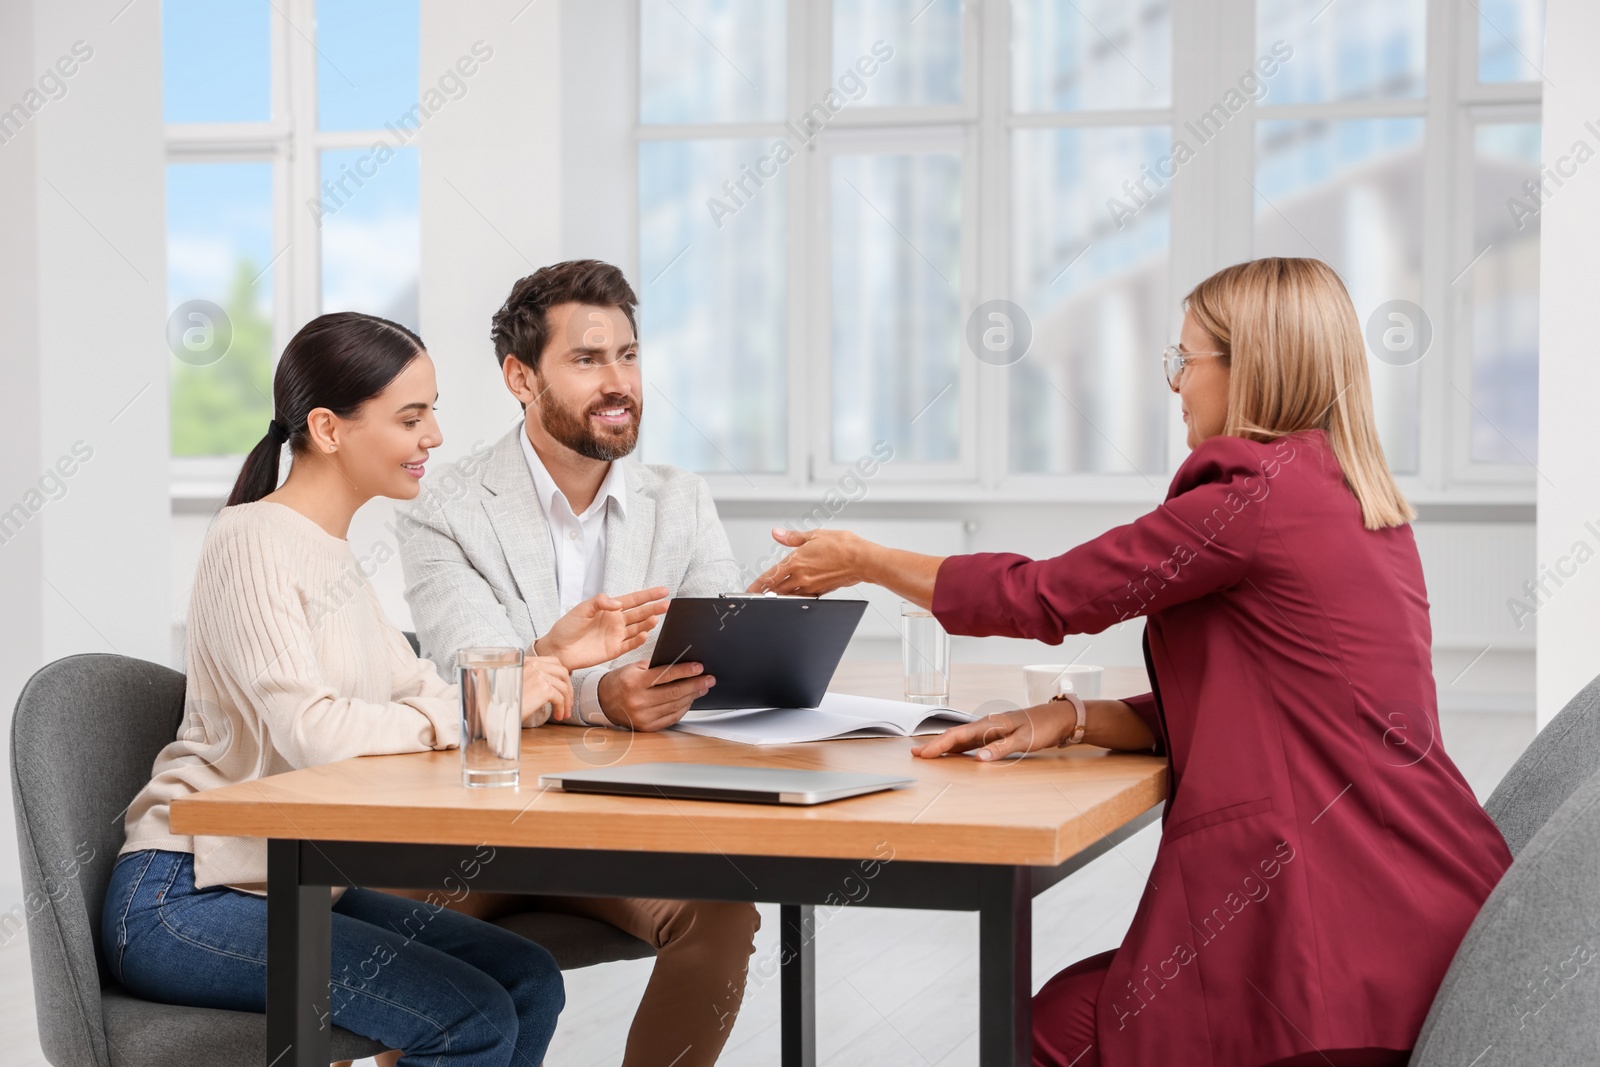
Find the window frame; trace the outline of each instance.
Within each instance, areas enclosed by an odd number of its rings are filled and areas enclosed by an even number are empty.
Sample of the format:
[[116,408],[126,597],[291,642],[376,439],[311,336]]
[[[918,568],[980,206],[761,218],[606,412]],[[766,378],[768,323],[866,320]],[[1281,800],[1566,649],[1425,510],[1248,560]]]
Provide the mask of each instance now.
[[[273,169],[272,277],[273,367],[292,334],[322,312],[322,236],[320,223],[305,206],[320,196],[322,153],[327,150],[367,148],[388,134],[382,129],[323,131],[318,126],[318,54],[315,42],[317,0],[274,0],[268,5],[270,118],[265,122],[175,123],[165,125],[165,163],[270,162]],[[207,500],[227,495],[242,464],[243,455],[202,457],[170,456],[173,499]]]
[[[913,126],[873,127],[859,126],[819,139],[814,180],[819,191],[814,209],[814,233],[832,233],[831,168],[835,156],[906,155],[957,152],[961,165],[961,196],[963,220],[977,210],[978,188],[975,161],[976,130],[971,126],[918,124]],[[813,370],[819,416],[813,420],[810,463],[812,477],[831,484],[843,476],[857,458],[834,456],[833,388],[831,336],[832,314],[832,242],[826,239],[808,242],[817,322],[823,326],[822,342],[806,360]],[[977,478],[976,435],[977,401],[975,393],[977,361],[958,353],[956,388],[959,411],[960,440],[953,461],[912,463],[898,456],[882,470],[893,468],[894,480],[921,483],[955,482],[968,484]],[[974,305],[974,277],[978,272],[976,234],[972,226],[963,225],[959,242],[958,321],[963,322]],[[937,393],[928,403],[945,402]]]
[[[1203,96],[1197,86],[1205,76],[1192,56],[1174,47],[1170,102],[1164,106],[1015,111],[1011,67],[1011,2],[998,0],[985,6],[986,122],[996,127],[985,143],[990,158],[983,161],[988,181],[983,200],[993,207],[984,241],[991,249],[982,283],[984,293],[996,293],[1000,299],[1017,300],[1012,275],[1011,208],[1013,137],[1014,131],[1165,126],[1176,132],[1184,94]],[[1011,471],[1009,461],[1010,375],[1007,368],[984,366],[988,395],[985,399],[989,422],[977,431],[987,448],[983,489],[1006,500],[1087,502],[1158,502],[1181,461],[1183,428],[1177,396],[1169,397],[1164,437],[1166,469],[1160,471],[1035,473]],[[1170,223],[1167,292],[1173,304],[1185,273],[1180,250],[1202,241],[1200,218],[1173,210]],[[1192,9],[1175,2],[1172,16],[1175,41]],[[1161,376],[1160,350],[1149,353],[1149,373]],[[1168,328],[1174,339],[1181,317],[1173,310]],[[1180,183],[1173,183],[1175,205]]]
[[[1479,41],[1482,19],[1476,6],[1469,12],[1457,11],[1441,0],[1431,0],[1430,9],[1443,6],[1456,21],[1452,28],[1456,38],[1454,81],[1456,105],[1451,124],[1451,167],[1459,179],[1448,190],[1453,202],[1450,262],[1467,263],[1481,251],[1473,246],[1473,186],[1475,171],[1475,132],[1478,125],[1531,121],[1542,125],[1542,82],[1483,82],[1479,80]],[[1521,464],[1474,462],[1471,457],[1472,408],[1453,388],[1445,398],[1453,402],[1444,436],[1448,440],[1446,482],[1482,486],[1526,486],[1526,500],[1532,503],[1536,489],[1537,469]],[[1446,310],[1451,337],[1461,339],[1447,350],[1451,357],[1450,368],[1456,382],[1472,383],[1472,307],[1469,288],[1454,292]]]
[[[1450,257],[1444,254],[1455,206],[1453,177],[1447,166],[1453,140],[1454,83],[1457,55],[1439,42],[1456,39],[1455,14],[1446,0],[1427,0],[1424,6],[1425,31],[1423,92],[1419,97],[1255,106],[1249,173],[1254,174],[1255,123],[1288,120],[1418,119],[1422,121],[1423,187],[1446,192],[1426,198],[1420,242],[1419,304],[1433,311],[1433,342],[1421,361],[1417,419],[1417,465],[1414,471],[1392,473],[1404,496],[1413,501],[1461,500],[1468,494],[1446,478],[1451,443],[1443,437],[1447,428],[1442,391],[1448,389],[1458,361],[1452,357],[1456,335],[1444,305],[1448,287],[1440,276]],[[1250,39],[1254,41],[1253,7]]]
[[[715,473],[705,475],[719,500],[803,498],[837,478],[845,466],[832,462],[828,164],[837,142],[873,131],[898,135],[963,126],[969,155],[963,160],[962,321],[987,294],[1010,294],[1010,171],[1012,130],[1169,123],[1178,137],[1180,118],[1210,103],[1224,84],[1256,60],[1255,4],[1248,0],[1198,0],[1173,6],[1173,39],[1218,41],[1212,54],[1174,46],[1171,100],[1166,107],[1050,112],[1012,112],[1009,59],[1011,4],[968,2],[963,4],[963,99],[959,107],[846,107],[791,168],[789,224],[789,453],[786,473],[758,479]],[[1471,380],[1470,303],[1450,281],[1471,258],[1472,124],[1540,117],[1540,83],[1482,83],[1477,80],[1479,18],[1446,0],[1426,0],[1425,93],[1417,99],[1247,106],[1216,150],[1199,153],[1173,191],[1169,272],[1173,335],[1181,319],[1177,298],[1218,265],[1250,257],[1253,245],[1254,193],[1238,176],[1254,174],[1256,122],[1276,119],[1414,117],[1424,119],[1424,181],[1443,194],[1430,197],[1422,224],[1422,303],[1436,312],[1434,351],[1422,361],[1417,472],[1395,476],[1410,499],[1419,503],[1532,503],[1535,472],[1522,465],[1474,463],[1469,454],[1470,408],[1450,387]],[[875,498],[900,501],[1033,501],[1114,502],[1159,500],[1186,451],[1176,397],[1168,405],[1166,471],[1137,474],[1021,474],[1008,471],[1006,370],[963,359],[961,461],[941,467],[887,464],[874,483]],[[786,115],[797,114],[831,84],[831,2],[788,3]],[[781,134],[781,123],[644,127],[639,120],[639,2],[630,4],[633,85],[629,93],[634,140]]]

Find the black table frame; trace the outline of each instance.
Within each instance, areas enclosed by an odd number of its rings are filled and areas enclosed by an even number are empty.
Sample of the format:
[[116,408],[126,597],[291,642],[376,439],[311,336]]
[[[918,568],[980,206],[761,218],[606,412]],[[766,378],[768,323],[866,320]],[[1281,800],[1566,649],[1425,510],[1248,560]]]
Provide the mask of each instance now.
[[269,840],[267,1062],[272,1067],[325,1067],[330,1061],[331,886],[367,885],[436,889],[444,876],[477,859],[471,887],[483,891],[778,903],[780,907],[781,1062],[786,1067],[814,1067],[816,1058],[814,906],[839,902],[847,877],[862,881],[862,862],[873,862],[868,907],[978,911],[980,919],[980,1063],[985,1067],[1025,1067],[1031,1062],[1031,899],[1157,820],[1163,807],[1160,803],[1055,867],[893,860],[876,857],[849,859],[500,847],[488,863],[475,846],[284,839]]

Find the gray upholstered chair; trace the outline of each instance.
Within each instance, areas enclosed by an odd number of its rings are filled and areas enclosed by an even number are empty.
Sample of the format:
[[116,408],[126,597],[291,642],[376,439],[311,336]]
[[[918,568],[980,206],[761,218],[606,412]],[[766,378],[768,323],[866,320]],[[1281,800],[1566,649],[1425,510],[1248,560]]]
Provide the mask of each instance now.
[[1528,839],[1470,927],[1440,987],[1416,1045],[1410,1067],[1498,1067],[1528,1064],[1590,1064],[1600,1059],[1600,909],[1600,773],[1586,778]]
[[[99,918],[110,873],[124,838],[122,812],[148,780],[156,753],[175,738],[183,710],[184,676],[167,668],[117,655],[78,655],[52,663],[31,677],[19,698],[12,725],[11,772],[40,1041],[47,1060],[59,1067],[213,1067],[219,1064],[261,1062],[266,1046],[265,1015],[165,1005],[138,1000],[114,986],[103,963]],[[334,1059],[361,1059],[383,1049],[379,1044],[336,1028],[331,1041]]]
[[1600,769],[1600,678],[1596,678],[1569,701],[1562,711],[1541,730],[1485,803],[1485,808],[1500,829],[1514,857],[1576,789]]
[[[124,840],[122,813],[148,779],[155,756],[175,738],[183,712],[184,676],[165,667],[122,656],[95,654],[71,656],[44,667],[29,680],[18,700],[12,726],[11,770],[40,1040],[47,1059],[58,1067],[209,1067],[263,1061],[266,1044],[265,1015],[157,1004],[132,997],[113,984],[103,963],[99,918],[114,859]],[[506,917],[500,924],[545,945],[564,969],[654,954],[650,946],[604,923],[553,913],[527,912]],[[332,1059],[361,1059],[382,1050],[382,1045],[335,1027],[332,1037]]]

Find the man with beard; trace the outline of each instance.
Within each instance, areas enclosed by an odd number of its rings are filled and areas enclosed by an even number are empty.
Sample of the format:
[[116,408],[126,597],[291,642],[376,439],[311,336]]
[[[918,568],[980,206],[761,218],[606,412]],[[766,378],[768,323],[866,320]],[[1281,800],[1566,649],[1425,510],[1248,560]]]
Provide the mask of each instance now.
[[[619,268],[595,260],[556,263],[516,282],[490,330],[506,387],[522,407],[525,416],[466,476],[449,470],[402,513],[406,594],[423,654],[445,667],[456,649],[474,646],[533,647],[561,616],[598,595],[643,591],[626,617],[642,632],[663,609],[665,596],[712,596],[742,587],[741,576],[705,481],[693,473],[630,459],[638,438],[643,396],[632,290]],[[758,918],[753,905],[656,900],[540,897],[536,907],[600,919],[655,945],[659,956],[628,1037],[624,1065],[714,1064],[739,1007]],[[694,662],[649,669],[653,638],[617,662],[572,672],[572,722],[652,732],[673,725],[715,681]],[[513,895],[472,893],[456,906],[484,919],[531,906]]]

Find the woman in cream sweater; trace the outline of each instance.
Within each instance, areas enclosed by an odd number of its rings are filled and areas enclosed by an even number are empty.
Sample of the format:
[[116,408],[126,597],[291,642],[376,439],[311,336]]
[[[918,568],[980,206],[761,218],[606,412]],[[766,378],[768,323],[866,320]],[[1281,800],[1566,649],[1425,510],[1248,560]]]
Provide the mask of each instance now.
[[[404,327],[370,316],[344,312],[314,319],[290,341],[274,374],[275,420],[247,459],[229,500],[206,534],[188,618],[186,708],[178,736],[156,759],[152,779],[126,812],[127,837],[113,873],[101,921],[109,967],[115,979],[137,996],[168,1003],[262,1012],[266,986],[266,848],[260,839],[175,836],[167,820],[171,800],[207,789],[352,757],[454,748],[459,738],[458,695],[386,619],[345,538],[355,510],[372,497],[415,498],[428,454],[442,440],[434,417],[435,373],[419,338]],[[449,909],[429,907],[418,930],[418,902],[363,888],[339,891],[333,909],[331,1022],[406,1052],[401,1064],[488,1067],[541,1063],[564,1000],[561,974],[547,950],[520,937]],[[647,590],[622,598],[595,597],[574,609],[528,650],[524,672],[525,723],[550,703],[555,718],[565,718],[571,703],[570,670],[611,659],[642,644],[663,607],[664,590]],[[285,442],[293,453],[290,473],[278,488],[278,461]]]

